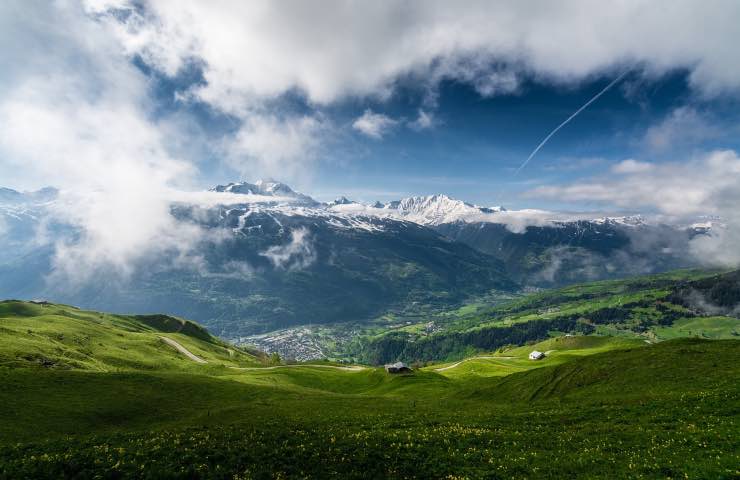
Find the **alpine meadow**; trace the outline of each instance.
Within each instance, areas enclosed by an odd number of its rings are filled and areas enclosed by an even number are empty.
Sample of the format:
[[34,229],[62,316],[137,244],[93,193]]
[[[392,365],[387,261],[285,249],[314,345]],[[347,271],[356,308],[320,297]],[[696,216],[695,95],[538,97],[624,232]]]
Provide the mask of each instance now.
[[740,477],[740,64],[735,47],[740,39],[740,4],[729,0],[593,2],[285,0],[10,0],[0,3],[0,436],[0,479],[731,479]]

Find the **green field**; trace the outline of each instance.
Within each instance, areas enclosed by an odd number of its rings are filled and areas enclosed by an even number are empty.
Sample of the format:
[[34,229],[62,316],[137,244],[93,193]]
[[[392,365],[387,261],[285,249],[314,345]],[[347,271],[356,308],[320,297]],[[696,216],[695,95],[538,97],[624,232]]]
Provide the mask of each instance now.
[[[4,409],[0,428],[0,478],[553,478],[732,478],[740,475],[740,426],[740,340],[675,339],[654,344],[624,337],[560,336],[534,345],[501,349],[490,355],[497,358],[470,359],[447,370],[451,364],[430,365],[409,375],[389,375],[380,367],[335,365],[328,363],[266,366],[267,358],[228,346],[191,323],[169,317],[134,317],[85,312],[67,306],[0,302],[0,404]],[[198,363],[160,338],[169,337],[208,363]],[[530,362],[525,356],[534,348],[549,352],[544,360]]]
[[[595,334],[636,339],[653,342],[671,338],[696,337],[717,339],[737,337],[740,333],[740,323],[731,307],[740,303],[740,273],[686,270],[636,278],[596,282],[540,292],[498,302],[491,306],[457,310],[433,318],[441,327],[432,334],[421,332],[414,326],[380,332],[357,338],[349,348],[351,358],[368,363],[384,363],[399,359],[411,362],[450,361],[478,355],[486,355],[503,347],[541,341],[553,335],[574,334]],[[723,316],[715,311],[722,310],[734,316]]]

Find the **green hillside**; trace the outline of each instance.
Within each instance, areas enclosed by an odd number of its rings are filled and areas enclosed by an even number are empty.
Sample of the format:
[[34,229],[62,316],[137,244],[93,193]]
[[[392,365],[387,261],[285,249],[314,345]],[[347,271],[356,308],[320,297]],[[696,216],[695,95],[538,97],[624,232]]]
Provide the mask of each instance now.
[[[430,366],[408,375],[390,375],[381,368],[327,363],[263,366],[262,359],[224,344],[194,324],[176,318],[107,315],[60,305],[0,302],[0,399],[4,421],[0,423],[0,478],[231,478],[623,478],[729,478],[739,475],[740,340],[679,339],[649,344],[642,339],[599,336],[557,337],[529,346],[507,348],[486,357]],[[206,363],[198,363],[160,338],[171,338]],[[526,359],[532,348],[547,352],[545,359],[536,361]]]
[[[502,377],[515,373],[564,363],[578,357],[620,349],[632,348],[644,345],[644,341],[634,338],[599,336],[559,336],[531,345],[501,349],[497,353],[474,356],[455,362],[451,362],[424,367],[424,371],[433,371],[450,378],[479,377]],[[529,360],[528,355],[535,350],[546,353],[545,358],[537,361]]]
[[694,336],[705,338],[736,338],[740,333],[740,272],[677,271],[669,273],[622,280],[596,282],[529,294],[491,306],[452,312],[448,315],[435,318],[441,328],[431,334],[408,328],[387,331],[357,339],[351,347],[351,356],[365,362],[378,364],[399,360],[412,361],[455,360],[515,345],[530,343],[565,334],[618,336],[655,342],[667,339]]
[[0,365],[14,368],[38,365],[48,368],[102,371],[149,370],[190,370],[197,364],[166,341],[176,342],[204,362],[208,367],[243,366],[260,364],[255,355],[226,344],[211,335],[196,323],[164,315],[114,315],[82,310],[69,306],[40,302],[0,301]]

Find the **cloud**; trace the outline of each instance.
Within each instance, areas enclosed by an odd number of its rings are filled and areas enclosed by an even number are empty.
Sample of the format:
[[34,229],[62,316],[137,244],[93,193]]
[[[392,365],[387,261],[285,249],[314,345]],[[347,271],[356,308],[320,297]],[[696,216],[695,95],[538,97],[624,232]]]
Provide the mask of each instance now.
[[649,163],[645,162],[641,162],[633,159],[626,159],[616,164],[611,167],[611,171],[618,174],[632,174],[646,172],[652,169],[653,165]]
[[568,201],[582,201],[595,202],[630,209],[652,208],[669,215],[718,214],[721,209],[717,197],[718,193],[734,189],[738,183],[740,172],[740,159],[733,150],[711,152],[698,158],[682,162],[669,162],[655,165],[651,168],[645,169],[641,162],[622,163],[623,174],[618,177],[596,178],[567,185],[539,187],[527,193],[527,196]]
[[[0,171],[21,171],[26,179],[52,183],[61,188],[61,198],[51,212],[54,221],[71,224],[78,233],[71,238],[53,238],[56,253],[53,262],[57,272],[75,280],[84,279],[96,269],[103,268],[126,275],[137,261],[151,254],[166,251],[184,255],[200,238],[198,230],[174,221],[169,212],[168,193],[189,182],[195,172],[193,165],[168,153],[166,140],[148,109],[148,80],[120,50],[120,46],[102,26],[90,20],[81,9],[68,2],[47,3],[4,2],[0,15],[5,48],[0,59],[0,86],[3,92],[0,102]],[[26,60],[18,61],[16,51],[22,51]]]
[[380,139],[388,133],[398,122],[395,120],[383,114],[374,113],[368,108],[364,113],[353,122],[352,127],[356,130],[371,138]]
[[675,109],[661,122],[650,127],[647,131],[643,142],[652,150],[660,151],[699,143],[706,140],[718,138],[722,135],[722,129],[714,125],[707,117],[691,107],[684,106]]
[[327,120],[319,116],[299,116],[282,118],[272,115],[253,115],[246,118],[236,135],[226,141],[226,161],[243,176],[254,178],[278,177],[285,180],[292,180],[304,175],[311,165],[318,157],[325,145],[324,136],[332,129]]
[[[524,78],[570,86],[633,64],[651,79],[679,68],[687,69],[692,87],[706,97],[740,89],[740,64],[736,60],[739,2],[721,1],[700,5],[692,1],[672,2],[670,12],[648,0],[604,6],[589,0],[549,3],[466,1],[355,2],[329,1],[320,9],[310,2],[163,0],[159,1],[99,0],[31,2],[9,0],[0,3],[0,123],[0,176],[30,187],[49,182],[60,186],[66,207],[54,213],[81,231],[78,241],[58,243],[57,264],[60,268],[90,269],[108,267],[124,272],[147,255],[165,250],[185,257],[204,232],[174,225],[168,212],[174,195],[192,184],[198,168],[181,154],[188,148],[172,148],[172,138],[183,135],[177,123],[160,118],[147,69],[173,78],[187,66],[198,65],[203,79],[176,93],[181,102],[200,102],[234,119],[234,134],[226,133],[218,151],[229,165],[244,173],[298,176],[316,162],[334,129],[317,111],[350,98],[390,98],[403,79],[416,79],[432,92],[440,81],[467,82],[485,96],[517,92]],[[639,177],[628,171],[618,179],[561,187],[555,194],[621,205],[655,205],[660,211],[701,210],[727,212],[720,195],[732,198],[734,174],[731,170],[734,152],[714,152],[715,161],[702,160],[670,166],[657,166]],[[354,123],[365,134],[381,139],[398,121],[369,111]],[[655,129],[653,144],[667,144],[678,136]],[[683,111],[667,122],[680,125],[692,116]],[[295,96],[304,100],[299,109],[286,107]],[[418,127],[430,123],[420,112]]]
[[737,207],[740,203],[740,158],[734,150],[717,150],[683,162],[670,162],[653,165],[650,169],[642,167],[640,162],[621,163],[622,169],[619,176],[587,179],[567,185],[539,187],[527,193],[526,196],[577,202],[593,202],[605,205],[633,209],[647,208],[672,217],[687,218],[693,215],[719,216],[726,226],[716,226],[710,236],[697,237],[692,244],[692,250],[697,258],[705,263],[732,266],[740,265],[740,255],[737,251],[737,246],[740,242],[740,214]]
[[293,271],[306,268],[316,261],[316,253],[314,248],[309,230],[303,227],[291,231],[291,240],[287,244],[272,246],[260,254],[268,259],[276,269]]
[[652,77],[680,68],[689,69],[691,85],[704,95],[715,95],[740,88],[740,70],[734,46],[738,31],[739,3],[728,0],[699,5],[689,0],[672,2],[670,12],[648,0],[603,5],[585,0],[550,3],[466,1],[462,2],[426,1],[396,2],[329,1],[319,10],[312,2],[230,1],[206,2],[191,0],[145,2],[88,0],[88,8],[102,17],[130,54],[139,54],[148,64],[170,75],[192,59],[202,60],[206,83],[193,91],[202,100],[224,109],[264,98],[275,98],[292,91],[301,91],[312,104],[329,104],[350,96],[386,96],[400,77],[412,75],[418,78],[451,79],[469,82],[485,96],[517,91],[522,73],[547,81],[573,83],[610,70],[621,69],[624,64],[639,65]]
[[420,108],[418,112],[418,117],[414,120],[408,123],[408,126],[414,130],[419,131],[423,130],[430,129],[437,125],[438,121],[435,117],[433,112],[426,111]]

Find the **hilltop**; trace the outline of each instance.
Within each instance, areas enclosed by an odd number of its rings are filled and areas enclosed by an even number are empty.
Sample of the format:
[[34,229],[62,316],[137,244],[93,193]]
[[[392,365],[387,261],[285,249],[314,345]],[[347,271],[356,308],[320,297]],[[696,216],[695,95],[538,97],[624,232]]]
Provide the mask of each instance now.
[[166,315],[116,315],[82,310],[75,307],[44,302],[11,301],[0,302],[0,367],[19,368],[39,366],[49,369],[69,369],[105,372],[118,371],[153,371],[186,370],[192,366],[193,360],[178,350],[178,346],[210,366],[248,366],[260,364],[257,354],[227,344],[213,336],[197,323]]

